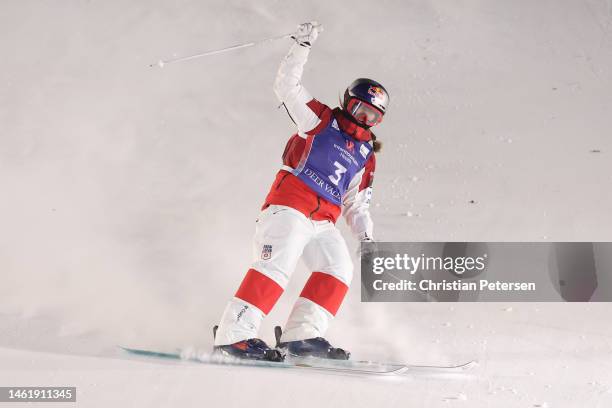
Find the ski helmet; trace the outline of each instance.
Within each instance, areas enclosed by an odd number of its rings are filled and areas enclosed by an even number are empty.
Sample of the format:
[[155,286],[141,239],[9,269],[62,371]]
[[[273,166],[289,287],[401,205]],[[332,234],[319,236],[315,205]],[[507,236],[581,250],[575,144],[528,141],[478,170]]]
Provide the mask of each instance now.
[[385,88],[379,83],[371,79],[363,78],[359,78],[349,85],[344,93],[343,104],[343,108],[355,121],[368,128],[379,124],[382,120],[389,103],[389,95]]

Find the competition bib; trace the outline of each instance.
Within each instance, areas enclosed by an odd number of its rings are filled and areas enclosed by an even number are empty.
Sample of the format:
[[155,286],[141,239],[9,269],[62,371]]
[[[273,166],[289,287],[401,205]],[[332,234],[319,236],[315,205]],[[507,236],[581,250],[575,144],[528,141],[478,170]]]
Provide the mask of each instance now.
[[293,170],[293,174],[307,184],[317,195],[338,206],[342,205],[342,199],[351,181],[357,173],[363,169],[367,160],[371,154],[372,148],[369,143],[356,140],[340,131],[336,119],[333,119],[325,129],[316,135],[308,136],[304,153],[297,168]]

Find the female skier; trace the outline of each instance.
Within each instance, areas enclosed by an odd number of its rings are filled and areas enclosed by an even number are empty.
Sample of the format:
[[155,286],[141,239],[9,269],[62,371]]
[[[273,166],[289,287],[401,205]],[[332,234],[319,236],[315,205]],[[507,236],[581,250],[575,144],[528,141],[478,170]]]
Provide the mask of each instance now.
[[[369,211],[376,152],[380,146],[370,128],[381,123],[389,102],[388,93],[382,85],[370,79],[356,79],[346,90],[340,108],[332,109],[313,98],[301,83],[303,68],[321,27],[316,22],[299,24],[291,50],[281,63],[274,85],[274,91],[297,127],[297,132],[288,140],[282,157],[283,163],[271,187],[256,223],[253,262],[232,300],[228,303],[215,334],[214,351],[223,355],[260,360],[283,361],[285,354],[348,360],[349,352],[331,346],[324,336],[331,320],[339,309],[352,278],[353,266],[346,243],[334,223],[342,212],[353,234],[361,241],[372,241],[373,224]],[[270,347],[258,337],[259,326],[283,292],[300,256],[312,272],[293,308],[276,349]]]

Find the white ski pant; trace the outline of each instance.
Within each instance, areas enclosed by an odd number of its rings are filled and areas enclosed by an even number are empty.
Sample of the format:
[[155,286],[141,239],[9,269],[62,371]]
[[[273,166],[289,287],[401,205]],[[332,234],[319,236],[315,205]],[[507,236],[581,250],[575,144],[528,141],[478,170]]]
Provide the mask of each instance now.
[[256,231],[253,243],[253,262],[234,297],[227,305],[216,334],[215,345],[230,344],[258,336],[258,332],[262,321],[272,308],[286,287],[300,257],[312,273],[293,308],[283,332],[282,341],[292,341],[324,336],[331,320],[336,313],[347,291],[352,278],[353,266],[349,252],[343,237],[331,221],[313,221],[300,212],[290,207],[271,205],[260,213],[256,223]]

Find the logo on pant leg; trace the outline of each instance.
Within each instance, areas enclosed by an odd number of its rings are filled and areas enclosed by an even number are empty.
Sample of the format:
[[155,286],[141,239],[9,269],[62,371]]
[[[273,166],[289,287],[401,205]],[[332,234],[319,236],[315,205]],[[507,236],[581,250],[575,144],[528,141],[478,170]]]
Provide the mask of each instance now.
[[236,322],[239,322],[241,318],[248,309],[248,307],[249,306],[245,305],[243,307],[237,315]]
[[261,259],[264,260],[268,260],[271,258],[272,250],[272,245],[263,245],[263,249],[261,255]]

